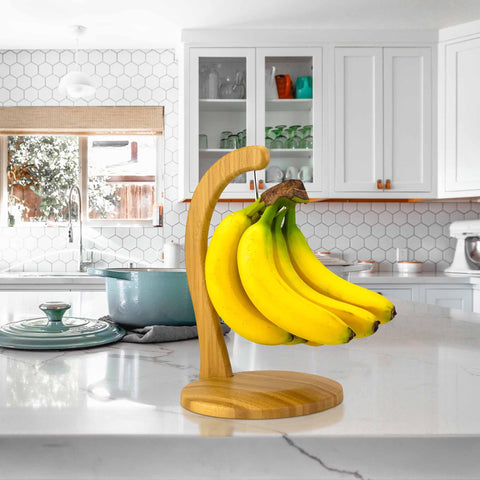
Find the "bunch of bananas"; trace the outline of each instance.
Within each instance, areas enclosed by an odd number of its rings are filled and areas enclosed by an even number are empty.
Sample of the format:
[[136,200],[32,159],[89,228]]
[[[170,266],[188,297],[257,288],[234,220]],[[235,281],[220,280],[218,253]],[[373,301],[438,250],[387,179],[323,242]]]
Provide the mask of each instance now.
[[348,343],[352,338],[369,336],[377,330],[378,326],[391,320],[395,314],[394,305],[384,297],[374,292],[346,281],[329,270],[314,255],[295,220],[295,202],[285,198],[278,199],[274,204],[266,206],[261,198],[251,205],[226,217],[215,230],[207,251],[205,267],[206,285],[211,302],[222,320],[241,336],[255,343],[271,345],[305,343],[312,346]]

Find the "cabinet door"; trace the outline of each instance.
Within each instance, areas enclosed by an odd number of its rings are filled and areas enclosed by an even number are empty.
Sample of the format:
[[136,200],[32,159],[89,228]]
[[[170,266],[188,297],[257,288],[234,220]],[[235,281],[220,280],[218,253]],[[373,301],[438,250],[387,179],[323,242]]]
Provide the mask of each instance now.
[[[257,64],[256,100],[257,104],[257,144],[264,145],[270,150],[271,159],[269,166],[261,175],[265,189],[283,180],[291,178],[301,178],[311,198],[323,196],[326,184],[323,157],[323,107],[322,50],[318,48],[261,48],[256,50]],[[285,96],[280,85],[280,98],[277,98],[279,91],[276,87],[275,75],[280,75],[279,82],[291,83],[291,93]],[[281,98],[286,96],[292,98]]]
[[440,288],[427,288],[425,291],[425,303],[432,304],[448,308],[456,309],[470,312],[473,311],[473,294],[472,289],[456,289],[448,288],[450,289]]
[[480,70],[480,39],[474,39],[453,44],[446,47],[446,88],[445,173],[445,187],[448,192],[464,192],[471,195],[480,195],[480,173],[479,162],[480,140],[480,90],[479,86]]
[[[184,198],[191,198],[199,181],[206,171],[220,158],[233,149],[255,144],[255,50],[251,48],[189,48],[186,63],[185,81],[186,103],[184,110],[185,124],[189,126],[184,133]],[[251,171],[236,178],[225,190],[221,198],[254,198],[253,175]],[[226,137],[227,142],[221,142],[222,136]]]
[[389,285],[387,288],[385,285],[379,284],[363,284],[358,281],[354,283],[356,283],[361,286],[368,289],[379,293],[385,297],[389,299],[395,299],[408,300],[410,301],[415,300],[414,287],[408,286]]
[[335,128],[334,183],[336,192],[378,192],[377,180],[383,181],[383,134],[382,71],[382,48],[335,48]]
[[429,192],[432,186],[431,144],[432,140],[431,127],[432,118],[431,113],[431,53],[429,48],[384,48],[383,64],[384,76],[384,187],[393,192]]

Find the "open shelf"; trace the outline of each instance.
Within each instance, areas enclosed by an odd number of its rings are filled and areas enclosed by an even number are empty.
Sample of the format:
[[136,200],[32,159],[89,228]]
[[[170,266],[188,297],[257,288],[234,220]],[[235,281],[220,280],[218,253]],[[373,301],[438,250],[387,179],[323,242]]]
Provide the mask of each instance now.
[[312,99],[274,99],[272,100],[266,100],[265,105],[266,111],[308,111],[312,110]]
[[302,157],[309,157],[313,155],[313,149],[270,149],[270,156],[273,158],[278,157],[282,158],[295,156]]
[[199,99],[199,105],[200,111],[241,111],[246,112],[246,99],[238,99],[233,100],[227,99]]

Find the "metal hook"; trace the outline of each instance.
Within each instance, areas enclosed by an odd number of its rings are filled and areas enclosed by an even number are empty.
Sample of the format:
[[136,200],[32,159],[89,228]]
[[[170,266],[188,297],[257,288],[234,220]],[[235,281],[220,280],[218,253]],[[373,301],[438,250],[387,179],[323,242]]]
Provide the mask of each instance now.
[[256,174],[256,172],[254,169],[253,174],[254,178],[255,194],[255,199],[258,200],[259,198],[258,186]]

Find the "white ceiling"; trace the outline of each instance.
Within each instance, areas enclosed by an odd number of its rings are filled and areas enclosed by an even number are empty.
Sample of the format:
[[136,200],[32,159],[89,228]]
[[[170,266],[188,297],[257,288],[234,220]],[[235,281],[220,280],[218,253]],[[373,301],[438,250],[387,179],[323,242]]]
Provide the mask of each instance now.
[[101,0],[0,0],[0,14],[3,22],[0,31],[0,49],[21,49],[73,48],[75,43],[68,27],[77,23],[88,27],[87,33],[80,43],[80,48],[166,48],[175,46],[180,39],[180,30],[190,28],[281,28],[412,29],[438,29],[480,19],[480,0],[303,0],[298,3],[292,0]]

